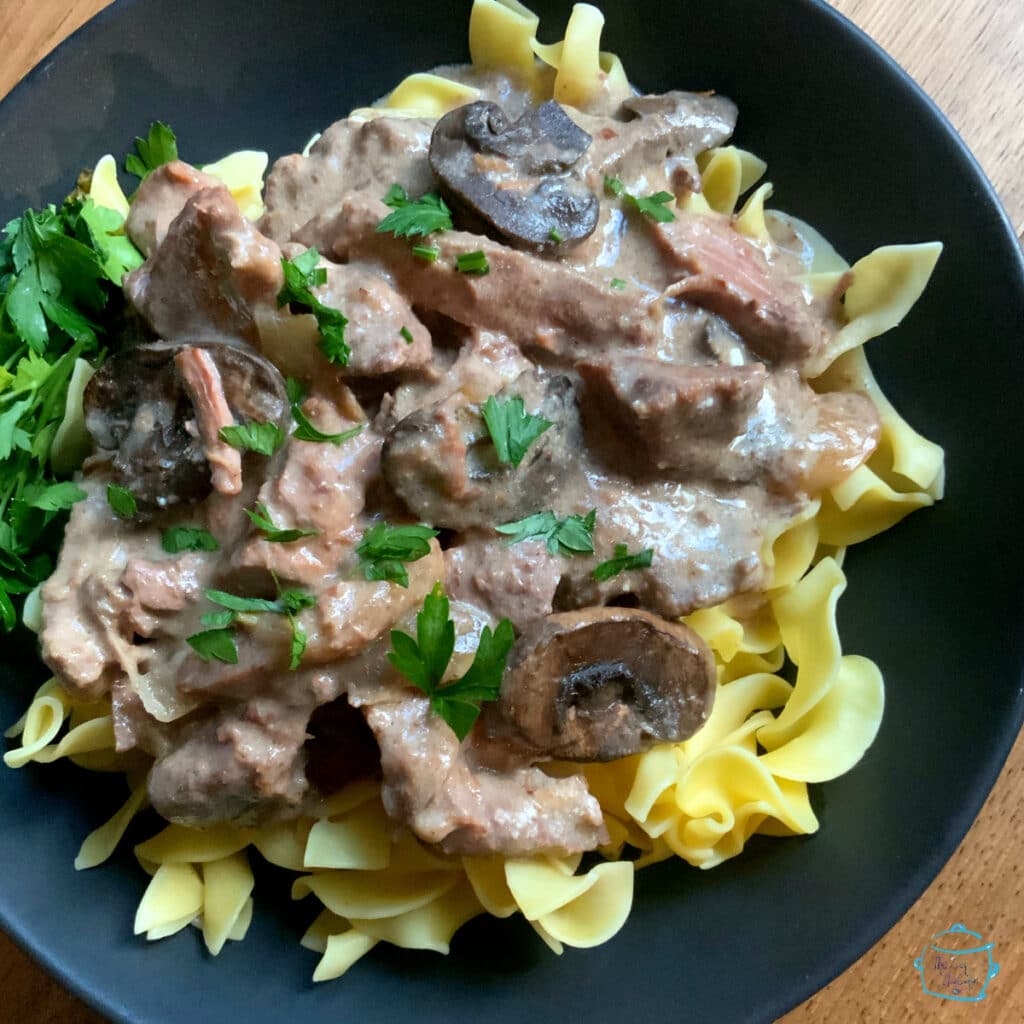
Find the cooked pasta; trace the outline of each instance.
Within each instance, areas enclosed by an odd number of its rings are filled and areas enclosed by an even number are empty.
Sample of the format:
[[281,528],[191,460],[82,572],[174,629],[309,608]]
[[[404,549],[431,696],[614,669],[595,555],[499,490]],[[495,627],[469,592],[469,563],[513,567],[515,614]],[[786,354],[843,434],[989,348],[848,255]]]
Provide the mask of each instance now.
[[[353,782],[325,802],[318,816],[252,829],[219,826],[203,831],[172,823],[133,850],[150,879],[135,916],[134,932],[155,941],[196,925],[211,955],[245,936],[253,913],[252,854],[296,874],[291,896],[316,905],[303,945],[321,956],[313,980],[337,979],[380,942],[445,953],[461,925],[480,914],[524,917],[553,952],[602,944],[623,926],[631,910],[635,870],[673,856],[706,870],[738,855],[752,834],[784,837],[818,830],[807,788],[852,770],[877,735],[885,702],[879,667],[864,657],[842,653],[835,608],[847,582],[841,566],[844,551],[942,497],[943,450],[913,430],[886,399],[869,368],[863,345],[898,325],[923,292],[942,248],[939,244],[891,246],[875,250],[849,267],[814,229],[766,206],[774,190],[768,182],[751,191],[767,170],[763,160],[731,145],[700,154],[701,189],[680,192],[680,209],[731,216],[737,230],[760,243],[793,231],[803,244],[804,288],[824,301],[846,280],[841,329],[810,383],[817,392],[859,391],[869,395],[881,419],[881,443],[868,461],[764,540],[763,559],[770,575],[760,599],[732,598],[684,617],[713,652],[718,686],[709,720],[690,739],[603,763],[545,765],[551,777],[582,773],[604,816],[608,834],[600,862],[581,873],[579,856],[446,856],[422,846],[408,831],[396,833],[376,781]],[[575,5],[561,41],[546,46],[537,41],[538,18],[515,0],[475,0],[469,27],[473,66],[517,75],[538,95],[587,111],[603,96],[629,90],[619,58],[599,50],[603,15],[587,3]],[[96,770],[121,770],[110,702],[73,699],[52,679],[39,689],[22,719],[5,734],[18,742],[3,758],[10,768],[65,759]],[[438,73],[408,76],[382,103],[387,113],[434,118],[477,97],[479,90]],[[83,842],[74,866],[86,870],[107,861],[147,801],[146,781],[133,762],[126,803]],[[204,168],[227,184],[244,214],[253,220],[261,215],[266,154],[242,152]],[[73,466],[83,447],[82,393],[90,370],[76,367],[53,459]],[[129,209],[111,158],[104,156],[94,172],[92,198],[125,216]],[[793,682],[779,674],[786,658],[796,667]],[[380,105],[360,116],[379,116]]]

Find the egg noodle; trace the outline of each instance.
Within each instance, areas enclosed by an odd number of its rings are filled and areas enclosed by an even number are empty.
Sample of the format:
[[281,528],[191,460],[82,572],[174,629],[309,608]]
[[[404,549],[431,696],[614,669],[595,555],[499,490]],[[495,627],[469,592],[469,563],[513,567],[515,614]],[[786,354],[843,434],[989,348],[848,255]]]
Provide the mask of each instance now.
[[[856,390],[868,393],[881,415],[881,443],[866,464],[822,496],[780,534],[764,542],[771,587],[754,602],[749,595],[688,615],[684,621],[704,638],[717,657],[718,689],[710,720],[691,739],[609,763],[545,767],[555,774],[583,773],[605,816],[611,842],[599,851],[606,860],[579,874],[580,856],[442,858],[407,834],[395,840],[376,782],[358,781],[326,801],[322,816],[254,830],[220,827],[200,832],[173,823],[134,850],[140,865],[151,877],[135,918],[134,931],[154,941],[196,924],[211,954],[246,935],[253,913],[252,853],[297,874],[291,894],[322,906],[301,942],[321,956],[314,980],[336,979],[379,942],[446,953],[459,926],[479,914],[523,915],[553,952],[603,943],[622,927],[630,911],[635,869],[673,856],[707,869],[739,854],[750,836],[812,834],[819,826],[808,797],[808,784],[831,780],[855,766],[878,732],[884,706],[883,678],[873,661],[841,652],[835,608],[844,589],[843,552],[942,497],[943,450],[914,431],[887,401],[869,369],[862,345],[899,324],[922,293],[942,248],[939,244],[889,246],[876,250],[849,267],[810,226],[765,207],[773,186],[764,183],[739,203],[767,170],[763,161],[730,145],[701,155],[703,191],[682,197],[683,209],[732,215],[738,231],[765,242],[781,224],[795,233],[804,246],[805,287],[826,294],[850,273],[843,309],[847,321],[812,385],[817,391]],[[537,43],[538,18],[515,0],[476,0],[469,24],[473,65],[514,71],[527,79],[537,98],[583,107],[608,78],[626,81],[622,63],[598,47],[604,18],[594,6],[575,5],[561,43]],[[125,771],[115,747],[110,700],[87,703],[70,697],[51,679],[40,688],[23,718],[4,735],[21,740],[3,759],[11,768],[65,758],[90,771]],[[439,115],[476,97],[476,90],[429,73],[406,78],[382,104],[357,115]],[[78,869],[96,867],[112,855],[132,819],[147,803],[144,769],[126,771],[130,795],[109,821],[86,838],[74,863]],[[204,169],[223,179],[248,217],[259,217],[266,154],[238,152]],[[128,207],[111,157],[97,164],[91,192],[94,201],[126,215]],[[64,444],[80,444],[81,394],[89,375],[82,371],[70,389]],[[777,675],[787,657],[796,667],[794,684]]]

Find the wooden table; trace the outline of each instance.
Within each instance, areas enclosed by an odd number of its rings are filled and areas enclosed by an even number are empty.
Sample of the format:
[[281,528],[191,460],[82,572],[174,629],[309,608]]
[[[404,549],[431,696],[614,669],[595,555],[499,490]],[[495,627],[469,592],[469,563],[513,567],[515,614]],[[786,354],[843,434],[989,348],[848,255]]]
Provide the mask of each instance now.
[[[874,948],[824,990],[782,1019],[783,1024],[854,1024],[983,1021],[987,1024],[1017,1024],[1024,1019],[1024,873],[1018,840],[1024,823],[1024,738],[1021,734],[979,818],[958,851],[924,895]],[[1024,0],[835,0],[835,5],[890,51],[937,101],[973,149],[1001,196],[1019,235],[1024,226]],[[962,921],[995,942],[1002,967],[985,1003],[964,1005],[924,996],[911,962],[927,938],[955,921]],[[109,0],[0,0],[0,38],[5,42],[0,61],[0,97],[61,40],[105,5]],[[102,1024],[101,1019],[64,991],[7,939],[0,934],[0,1018],[21,1024]]]

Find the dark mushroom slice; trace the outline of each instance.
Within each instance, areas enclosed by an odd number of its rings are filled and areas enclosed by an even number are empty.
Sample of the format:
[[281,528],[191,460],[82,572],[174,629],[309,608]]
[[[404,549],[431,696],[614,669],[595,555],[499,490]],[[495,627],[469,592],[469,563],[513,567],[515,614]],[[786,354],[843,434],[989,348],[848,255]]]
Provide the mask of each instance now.
[[270,362],[246,346],[220,342],[172,343],[159,341],[127,348],[111,356],[91,379],[84,396],[86,425],[98,449],[111,454],[112,481],[132,491],[142,518],[178,504],[201,501],[215,489],[233,493],[237,468],[216,436],[221,426],[249,422],[272,422],[284,430],[288,427],[289,406],[282,376]]
[[607,761],[638,753],[659,742],[676,742],[689,738],[706,722],[714,700],[716,681],[714,657],[699,636],[687,627],[640,610],[614,607],[589,609],[551,615],[526,632],[514,648],[498,702],[488,707],[484,729],[495,739],[511,726],[515,737],[543,756],[570,761]]
[[521,396],[528,412],[537,413],[554,424],[532,444],[518,467],[499,463],[478,404],[461,391],[433,405],[414,412],[397,423],[388,436],[382,454],[382,469],[385,479],[417,518],[441,527],[462,530],[478,527],[489,529],[549,506],[568,476],[577,467],[581,440],[573,386],[568,378],[531,369],[495,397]]
[[430,141],[430,165],[454,206],[486,225],[499,239],[517,247],[552,252],[562,245],[581,242],[597,228],[600,202],[579,177],[569,173],[591,144],[591,136],[573,122],[553,99],[529,110],[512,123],[501,107],[491,102],[476,102],[453,110],[438,121]]

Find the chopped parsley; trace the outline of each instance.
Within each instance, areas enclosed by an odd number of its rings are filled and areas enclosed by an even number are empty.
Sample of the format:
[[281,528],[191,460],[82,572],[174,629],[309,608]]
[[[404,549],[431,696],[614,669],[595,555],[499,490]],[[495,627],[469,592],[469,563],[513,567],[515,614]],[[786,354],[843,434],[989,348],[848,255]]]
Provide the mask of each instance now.
[[262,455],[270,456],[284,442],[285,436],[275,423],[254,421],[249,423],[222,427],[218,435],[222,441],[241,451],[252,451]]
[[594,569],[592,574],[594,579],[600,582],[604,582],[625,571],[649,567],[652,563],[654,553],[652,549],[646,549],[634,554],[629,554],[626,544],[616,544],[614,548],[614,556],[610,559],[600,563]]
[[161,537],[162,547],[165,552],[174,554],[184,551],[216,551],[220,548],[218,542],[212,534],[203,529],[184,526],[176,526],[163,530]]
[[625,187],[620,179],[613,177],[605,177],[605,189],[608,194],[622,198],[627,204],[631,205],[645,215],[659,223],[675,221],[675,214],[665,205],[676,198],[668,191],[660,191],[646,197],[640,197],[626,191]]
[[481,249],[472,252],[459,254],[456,259],[456,268],[460,273],[474,274],[482,276],[488,274],[490,270],[489,263],[485,254]]
[[[27,211],[0,228],[0,623],[5,628],[16,626],[17,614],[10,595],[25,595],[52,573],[69,508],[85,495],[79,487],[57,476],[51,461],[53,443],[67,406],[69,386],[119,340],[124,300],[120,285],[125,273],[141,264],[143,257],[125,235],[122,216],[98,206],[80,190],[60,206]],[[68,453],[60,450],[60,463],[66,462]],[[72,466],[61,465],[62,475]]]
[[264,503],[258,502],[255,510],[245,509],[246,514],[268,542],[279,543],[289,543],[305,537],[317,536],[321,531],[315,529],[281,528],[275,524],[269,511]]
[[278,599],[248,598],[215,589],[206,589],[206,598],[227,611],[204,614],[201,619],[202,624],[211,628],[186,638],[189,644],[203,660],[217,659],[230,664],[237,664],[238,658],[235,630],[238,615],[267,613],[283,615],[288,619],[291,630],[289,661],[289,670],[298,668],[307,643],[307,635],[295,616],[301,611],[316,605],[316,596],[301,590],[281,588],[275,577],[278,590]]
[[323,286],[327,281],[327,270],[319,265],[320,254],[316,248],[312,248],[292,260],[283,257],[281,261],[284,277],[284,284],[277,297],[278,308],[288,305],[293,313],[314,315],[321,337],[318,346],[330,362],[343,366],[348,364],[352,352],[345,339],[345,330],[348,320],[340,310],[324,305],[312,292],[313,288]]
[[578,554],[586,554],[594,552],[593,535],[596,519],[596,510],[592,510],[584,517],[573,515],[559,520],[552,511],[536,513],[521,520],[496,527],[497,532],[510,537],[510,545],[530,539],[540,539],[545,541],[548,551],[553,555],[561,555],[568,557]]
[[404,339],[407,344],[413,344],[414,340],[413,334],[408,327],[403,325],[399,332],[401,337]]
[[530,446],[554,424],[538,415],[526,413],[523,399],[519,395],[502,400],[492,395],[484,403],[481,412],[491,437],[500,462],[518,467]]
[[516,637],[509,619],[502,619],[493,632],[486,625],[482,630],[473,662],[467,672],[456,681],[441,685],[454,650],[455,638],[454,622],[449,618],[450,604],[439,582],[424,601],[423,610],[417,614],[417,635],[415,639],[402,631],[394,630],[390,633],[392,648],[387,658],[399,672],[429,697],[431,709],[451,727],[461,742],[467,735],[478,717],[481,703],[498,697],[508,655]]
[[433,233],[452,229],[451,211],[442,198],[434,193],[426,193],[417,200],[410,200],[404,188],[396,184],[391,186],[384,198],[385,204],[392,208],[393,212],[389,214],[378,223],[376,229],[377,233],[391,233],[397,238],[409,238],[429,235]]
[[437,246],[414,245],[411,250],[413,255],[428,262],[436,262],[440,254],[440,250]]
[[552,227],[548,233],[548,237],[553,243],[558,244],[562,243],[564,240],[564,236],[559,232],[557,228]]
[[611,288],[617,290],[621,290],[625,289],[627,285],[626,281],[620,278],[613,278],[610,282]]
[[107,500],[110,507],[119,518],[129,519],[135,516],[137,512],[137,504],[136,499],[132,492],[123,486],[111,484],[106,487]]
[[431,553],[430,540],[437,536],[437,531],[425,525],[414,525],[391,527],[384,523],[378,523],[366,531],[356,550],[359,560],[359,566],[366,580],[385,580],[407,588],[410,581],[404,563],[416,561]]
[[228,664],[238,664],[238,654],[234,631],[231,627],[211,628],[187,637],[187,642],[203,661],[218,660]]
[[127,155],[124,162],[125,170],[143,181],[158,167],[178,159],[178,152],[175,133],[170,127],[159,121],[151,123],[146,139],[135,138],[135,152]]
[[291,404],[292,417],[297,427],[291,436],[304,441],[339,445],[361,433],[364,428],[365,424],[361,424],[342,432],[331,434],[325,433],[316,428],[302,410],[301,406],[305,398],[305,392],[300,382],[294,378],[288,378],[286,382],[287,393]]

